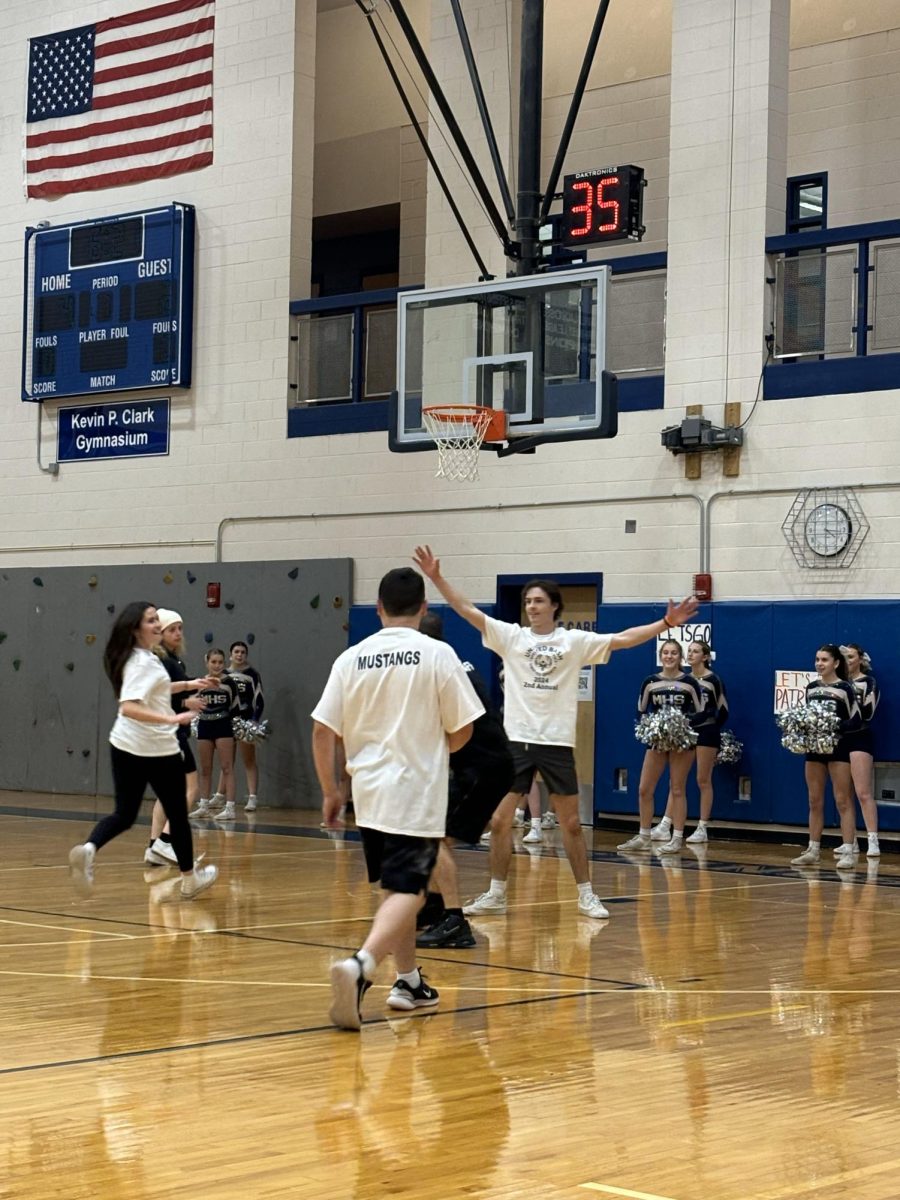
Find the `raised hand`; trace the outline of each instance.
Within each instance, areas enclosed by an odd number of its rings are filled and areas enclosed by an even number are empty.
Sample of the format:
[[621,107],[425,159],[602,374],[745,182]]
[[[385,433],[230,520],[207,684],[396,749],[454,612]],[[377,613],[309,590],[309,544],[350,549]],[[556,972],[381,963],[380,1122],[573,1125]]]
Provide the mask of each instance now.
[[416,546],[412,557],[416,565],[425,577],[432,581],[440,575],[440,561],[433,553],[428,545]]
[[670,599],[667,606],[666,621],[672,627],[683,625],[695,615],[699,607],[699,602],[694,596],[690,596],[677,603]]

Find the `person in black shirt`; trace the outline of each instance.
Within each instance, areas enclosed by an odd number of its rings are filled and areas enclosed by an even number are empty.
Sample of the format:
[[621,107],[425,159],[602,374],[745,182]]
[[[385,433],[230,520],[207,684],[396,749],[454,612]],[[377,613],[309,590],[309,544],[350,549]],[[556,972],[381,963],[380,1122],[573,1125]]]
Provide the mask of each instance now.
[[815,666],[818,678],[807,685],[805,703],[820,702],[837,714],[840,720],[840,737],[830,754],[810,753],[806,755],[805,774],[809,800],[809,844],[806,850],[791,861],[794,866],[812,866],[819,863],[822,833],[824,828],[824,801],[826,784],[830,776],[836,805],[840,816],[842,837],[837,864],[838,868],[853,868],[855,860],[855,812],[851,789],[850,758],[846,735],[859,729],[862,723],[855,688],[847,679],[847,665],[840,648],[834,644],[825,644],[816,651]]
[[874,799],[872,784],[874,749],[870,725],[880,698],[879,688],[871,669],[871,660],[863,648],[854,642],[841,647],[848,667],[848,680],[856,689],[862,725],[858,731],[846,735],[845,743],[849,751],[852,781],[864,820],[868,839],[867,858],[880,858],[877,805]]
[[[638,834],[618,846],[619,851],[648,851],[653,845],[651,831],[655,788],[668,765],[672,800],[673,826],[670,839],[657,845],[657,854],[682,854],[686,809],[686,780],[694,755],[693,748],[686,750],[661,751],[648,747],[645,753],[639,784],[639,803],[640,825]],[[646,678],[641,685],[638,706],[638,717],[656,709],[668,706],[676,707],[695,724],[703,712],[703,697],[698,680],[682,671],[682,645],[674,639],[666,639],[659,650],[662,670]]]
[[198,714],[197,737],[199,764],[200,799],[197,808],[190,814],[195,817],[210,816],[209,788],[212,780],[213,757],[217,751],[224,782],[225,808],[214,816],[218,820],[235,820],[234,793],[234,741],[232,721],[238,710],[238,688],[225,672],[225,655],[223,650],[214,647],[206,653],[206,667],[212,683],[199,694],[205,705],[204,710]]
[[[237,688],[239,710],[232,715],[259,723],[264,709],[264,700],[261,677],[258,671],[248,663],[249,649],[244,641],[236,641],[229,647],[230,660],[228,675]],[[238,741],[246,778],[248,794],[244,807],[245,812],[252,813],[257,809],[258,773],[255,743]],[[223,792],[223,777],[220,773],[217,790],[210,802],[211,807],[218,807],[227,800]]]
[[[432,923],[416,939],[417,946],[428,948],[469,948],[475,946],[475,939],[462,910],[457,868],[450,848],[454,842],[470,845],[477,843],[497,807],[509,791],[515,774],[512,754],[502,721],[494,706],[485,683],[469,662],[463,662],[467,675],[486,712],[474,721],[470,740],[450,757],[451,774],[445,840],[441,843],[426,903],[419,916]],[[438,614],[426,611],[420,623],[420,632],[439,641],[443,640],[443,621]]]

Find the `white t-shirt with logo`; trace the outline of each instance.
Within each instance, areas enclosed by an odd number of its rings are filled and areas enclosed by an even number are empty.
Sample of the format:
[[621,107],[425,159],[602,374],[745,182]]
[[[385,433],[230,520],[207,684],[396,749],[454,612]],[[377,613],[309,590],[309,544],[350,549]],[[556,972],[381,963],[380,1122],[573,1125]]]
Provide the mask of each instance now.
[[[125,701],[141,702],[148,710],[161,716],[172,717],[171,680],[158,656],[149,650],[135,647],[125,665],[122,684],[118,699],[120,704]],[[109,740],[116,748],[141,757],[167,756],[180,753],[176,725],[142,722],[126,717],[120,711],[110,733]]]
[[511,741],[574,747],[576,738],[578,681],[580,669],[585,665],[607,663],[610,657],[612,636],[558,626],[550,634],[538,635],[527,628],[486,616],[483,644],[501,657],[504,663],[504,726]]
[[357,825],[411,837],[444,837],[449,781],[447,736],[480,717],[484,711],[455,652],[447,645],[408,627],[387,627],[344,652],[334,663],[327,685],[311,716],[343,739]]

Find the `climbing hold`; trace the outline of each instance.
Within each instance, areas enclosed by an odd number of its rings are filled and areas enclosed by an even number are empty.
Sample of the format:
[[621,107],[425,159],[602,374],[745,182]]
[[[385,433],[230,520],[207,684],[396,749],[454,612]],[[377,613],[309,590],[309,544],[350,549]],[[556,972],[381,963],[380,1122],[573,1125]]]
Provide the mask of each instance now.
[[111,604],[107,606],[107,612],[111,614],[115,613],[115,604]]
[[189,584],[193,584],[196,580],[197,577],[189,570],[186,573],[186,577]]
[[75,668],[75,664],[72,662],[68,662],[64,664],[66,671],[73,672]]
[[246,638],[248,645],[253,645],[255,641],[255,634],[249,633]]
[[19,671],[21,664],[21,660],[17,658],[18,659],[14,659],[12,664],[14,668],[14,670]]
[[204,636],[204,639],[207,644],[211,644],[214,640],[214,636],[211,631],[207,631]]
[[88,587],[95,588],[98,584],[98,579],[96,575],[92,575],[88,581]]
[[86,634],[85,637],[85,643],[88,645],[93,645],[96,641],[96,635],[92,634]]
[[288,573],[288,577],[293,580],[297,580],[299,573],[299,568],[294,566]]
[[86,759],[90,757],[91,751],[90,749],[82,749],[82,756]]
[[7,636],[8,635],[4,632],[0,631],[0,644],[2,644],[2,642],[6,640]]
[[40,587],[44,586],[42,578],[38,576],[33,577],[33,582],[36,586]]
[[319,607],[320,599],[320,595],[316,594],[310,601],[310,607],[315,610]]
[[228,611],[232,611],[235,606],[233,602],[226,602],[224,606]]
[[332,600],[332,606],[336,609],[340,609],[343,605],[343,598],[339,595],[335,595]]
[[163,582],[168,585],[172,584],[174,577],[170,571],[167,571],[163,578]]

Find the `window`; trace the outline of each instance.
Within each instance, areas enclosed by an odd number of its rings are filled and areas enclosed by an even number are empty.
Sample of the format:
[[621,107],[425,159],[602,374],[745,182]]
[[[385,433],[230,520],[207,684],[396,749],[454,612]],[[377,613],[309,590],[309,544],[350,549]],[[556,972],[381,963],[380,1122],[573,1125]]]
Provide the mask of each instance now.
[[818,174],[787,179],[787,197],[786,230],[788,234],[808,230],[823,229],[827,227],[827,173],[823,172]]

